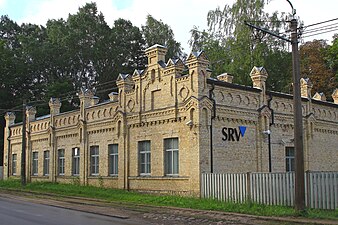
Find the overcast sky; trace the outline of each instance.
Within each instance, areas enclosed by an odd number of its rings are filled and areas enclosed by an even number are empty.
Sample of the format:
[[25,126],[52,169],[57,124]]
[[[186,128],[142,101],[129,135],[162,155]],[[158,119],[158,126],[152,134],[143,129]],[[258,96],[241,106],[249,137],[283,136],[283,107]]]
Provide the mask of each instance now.
[[[190,51],[187,43],[190,37],[189,31],[195,26],[199,27],[201,30],[207,28],[206,19],[208,11],[214,9],[218,6],[224,7],[225,4],[232,4],[235,0],[171,0],[167,1],[155,0],[96,0],[98,10],[104,14],[107,23],[111,26],[116,19],[121,18],[128,19],[135,25],[139,27],[144,24],[148,13],[158,20],[161,20],[172,28],[175,35],[175,39],[181,43],[185,52],[189,53]],[[93,2],[89,0],[0,0],[0,15],[7,15],[18,23],[27,22],[44,25],[48,19],[52,19],[67,18],[69,13],[72,14],[76,13],[79,7],[83,6],[87,2]],[[338,0],[291,0],[297,14],[304,21],[305,25],[308,25],[336,18],[338,17]],[[281,11],[291,12],[290,6],[286,0],[273,0],[268,5],[268,11],[272,11],[276,10]],[[309,41],[313,39],[326,39],[330,41],[334,33],[332,32],[327,34],[310,37],[304,40]]]

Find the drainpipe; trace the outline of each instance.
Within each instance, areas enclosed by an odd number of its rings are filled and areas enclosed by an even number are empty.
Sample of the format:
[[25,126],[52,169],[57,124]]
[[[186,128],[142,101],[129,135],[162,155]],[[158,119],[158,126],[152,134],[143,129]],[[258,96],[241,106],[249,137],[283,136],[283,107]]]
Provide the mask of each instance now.
[[7,179],[9,178],[10,174],[10,154],[11,146],[10,141],[11,133],[11,129],[8,127],[9,132],[8,133],[7,142],[8,140],[7,153]]
[[268,141],[268,150],[269,152],[268,151],[269,161],[269,172],[272,172],[271,157],[271,130],[270,130],[272,125],[274,124],[274,111],[271,107],[272,96],[270,92],[269,98],[270,97],[268,100],[268,108],[270,109],[271,113],[271,122],[269,124]]
[[216,103],[214,98],[213,97],[213,91],[215,87],[213,83],[212,86],[212,87],[209,91],[209,99],[213,102],[213,106],[211,119],[210,128],[210,172],[213,173],[213,120],[215,119],[216,115]]

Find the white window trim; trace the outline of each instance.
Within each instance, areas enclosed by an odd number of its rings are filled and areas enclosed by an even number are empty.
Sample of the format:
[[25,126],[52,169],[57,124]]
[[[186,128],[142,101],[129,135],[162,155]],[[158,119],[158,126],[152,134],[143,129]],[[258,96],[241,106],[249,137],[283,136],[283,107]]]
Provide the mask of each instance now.
[[[138,148],[140,148],[140,144],[144,142],[148,142],[149,144],[149,149],[143,150],[138,149],[139,153],[139,160],[140,176],[150,176],[151,174],[151,142],[148,140],[144,140],[146,141],[139,141],[138,144]],[[142,167],[141,156],[143,154],[146,156],[144,157],[146,162],[145,161],[145,165],[150,165],[150,171],[142,172],[141,171]],[[148,157],[145,157],[149,154],[150,156],[150,160],[148,163],[147,158]]]
[[[285,150],[285,171],[288,172],[296,172],[293,170],[290,169],[292,168],[287,168],[287,164],[290,166],[292,165],[292,159],[295,164],[295,148],[293,146],[289,146],[289,147],[286,147]],[[288,156],[286,155],[287,151],[288,148],[289,148],[293,149],[294,153],[294,155],[292,156]],[[288,163],[286,162],[290,162]]]
[[[164,159],[166,160],[166,154],[169,152],[173,153],[171,155],[172,157],[174,156],[174,152],[177,152],[178,154],[178,163],[177,161],[178,169],[178,173],[171,173],[167,173],[166,169],[168,165],[166,164],[169,162],[165,161],[165,169],[164,173],[165,171],[165,176],[171,176],[175,177],[179,176],[179,147],[178,145],[178,148],[173,148],[165,149],[165,155]],[[179,141],[178,138],[166,138],[165,141],[172,139],[177,139],[178,144],[179,145]],[[172,160],[172,166],[171,164],[172,171],[170,172],[173,172],[174,164],[174,162],[173,157]]]
[[[49,176],[49,171],[50,167],[49,169],[50,159],[50,152],[49,150],[45,150],[44,153],[43,170],[44,176]],[[45,153],[48,152],[48,156],[47,158]],[[48,168],[48,173],[46,173],[46,168]],[[48,163],[45,162],[48,161]]]
[[[16,170],[17,172],[17,154],[16,154],[12,154],[12,175],[15,176],[17,175]],[[15,161],[14,159],[14,155],[15,155]]]
[[[60,176],[64,176],[65,174],[65,150],[63,149],[59,149],[58,152],[58,175]],[[60,162],[62,161],[62,165],[63,171],[61,171],[61,165],[60,165],[61,163]],[[60,152],[63,151],[63,156],[60,156]]]
[[[117,171],[115,173],[111,173],[111,171],[110,171],[109,172],[109,176],[114,176],[114,177],[118,176],[118,148],[118,144],[111,144],[109,145],[108,146],[108,169],[117,167],[116,169],[113,169],[113,171]],[[110,153],[109,151],[109,149],[110,151],[109,146],[116,146],[117,148],[117,152]],[[116,165],[115,160],[117,161],[117,165]]]
[[[79,150],[80,152],[79,148],[75,147],[77,148],[74,148],[72,150],[72,175],[75,176],[79,176],[80,174],[80,154]],[[78,153],[79,154],[75,155],[75,150],[77,149]],[[79,168],[77,168],[78,173],[73,172],[77,169],[74,169],[77,167]],[[75,163],[75,161],[78,161],[78,163]]]
[[[99,176],[99,146],[90,146],[90,175],[93,176]],[[98,154],[94,153],[96,154],[91,154],[92,152],[92,148],[94,148],[94,147],[98,149]],[[93,173],[92,169],[93,161],[95,166],[95,170]]]
[[[34,176],[38,176],[38,152],[36,151],[32,153],[32,159],[33,157],[32,162],[32,175]],[[35,153],[37,157],[35,159],[34,157]],[[36,171],[34,171],[34,168],[36,168]],[[34,166],[35,164],[36,162],[36,167]]]

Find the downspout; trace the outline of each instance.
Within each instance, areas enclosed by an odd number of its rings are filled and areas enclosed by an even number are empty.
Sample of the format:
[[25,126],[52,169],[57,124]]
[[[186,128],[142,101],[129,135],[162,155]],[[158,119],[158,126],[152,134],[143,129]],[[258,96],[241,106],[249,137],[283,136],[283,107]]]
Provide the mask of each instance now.
[[210,124],[210,172],[213,173],[213,120],[215,119],[216,115],[216,103],[214,98],[213,97],[213,91],[215,87],[214,83],[213,85],[212,83],[212,87],[209,91],[209,98],[213,103],[212,114]]
[[272,162],[271,155],[272,150],[271,147],[271,127],[274,123],[274,111],[271,107],[272,96],[271,93],[270,93],[268,101],[268,108],[270,109],[271,113],[271,122],[269,124],[268,141],[268,149],[269,153],[268,151],[269,161],[269,172],[272,172],[272,165],[271,160]]
[[127,139],[128,137],[127,141],[128,139],[127,146],[127,169],[126,173],[127,179],[127,190],[130,191],[130,184],[129,180],[130,170],[130,151],[129,153],[130,149],[130,127],[131,126],[127,125]]
[[8,132],[9,130],[7,140],[8,141],[7,152],[7,179],[9,178],[10,174],[10,153],[11,145],[10,147],[11,143],[10,145],[11,130],[9,126],[8,128]]

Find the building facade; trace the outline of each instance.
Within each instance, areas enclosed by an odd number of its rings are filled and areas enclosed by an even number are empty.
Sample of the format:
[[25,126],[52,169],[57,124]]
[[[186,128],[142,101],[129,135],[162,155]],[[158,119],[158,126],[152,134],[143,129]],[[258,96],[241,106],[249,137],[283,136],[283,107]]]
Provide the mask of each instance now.
[[[27,108],[26,137],[26,172],[28,181],[44,181],[76,183],[84,185],[95,185],[121,189],[193,195],[199,195],[201,174],[205,172],[222,173],[247,172],[282,172],[294,170],[293,125],[293,103],[291,95],[266,90],[265,84],[268,74],[263,67],[254,67],[250,74],[254,87],[243,86],[232,83],[232,76],[223,74],[211,79],[206,55],[202,52],[190,54],[185,63],[178,59],[170,59],[165,63],[166,47],[155,45],[146,50],[148,65],[144,71],[136,70],[132,75],[120,74],[117,80],[118,92],[113,92],[109,95],[110,101],[100,103],[91,90],[83,89],[79,93],[80,109],[68,112],[60,112],[61,102],[53,97],[49,102],[50,114],[36,119],[36,111],[34,107]],[[311,99],[311,85],[309,80],[301,79],[305,170],[324,171],[338,171],[338,90],[333,93],[334,102],[326,102],[323,95],[317,94]],[[4,153],[4,177],[20,176],[22,144],[22,123],[15,123],[15,113],[7,112],[6,118]]]

